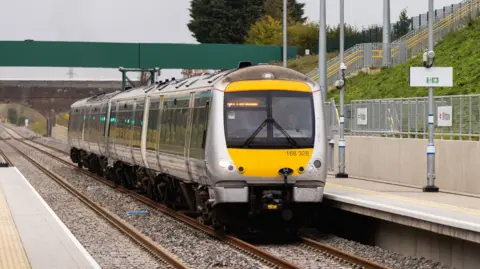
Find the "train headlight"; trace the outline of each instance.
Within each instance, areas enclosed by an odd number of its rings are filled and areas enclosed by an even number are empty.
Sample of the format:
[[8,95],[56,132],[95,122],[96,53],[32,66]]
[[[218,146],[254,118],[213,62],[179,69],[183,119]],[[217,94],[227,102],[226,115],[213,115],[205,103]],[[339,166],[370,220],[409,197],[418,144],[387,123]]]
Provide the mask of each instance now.
[[262,77],[265,79],[275,79],[275,78],[274,74],[270,73],[266,73],[262,74]]
[[308,172],[311,173],[314,169],[314,168],[313,164],[309,164],[307,170],[308,168]]
[[235,170],[235,165],[231,162],[222,160],[220,161],[219,162],[219,166],[222,168],[227,170],[231,172]]
[[308,172],[310,173],[314,171],[316,169],[320,169],[322,165],[321,161],[317,159],[318,160],[313,161],[313,163],[309,163],[307,169]]

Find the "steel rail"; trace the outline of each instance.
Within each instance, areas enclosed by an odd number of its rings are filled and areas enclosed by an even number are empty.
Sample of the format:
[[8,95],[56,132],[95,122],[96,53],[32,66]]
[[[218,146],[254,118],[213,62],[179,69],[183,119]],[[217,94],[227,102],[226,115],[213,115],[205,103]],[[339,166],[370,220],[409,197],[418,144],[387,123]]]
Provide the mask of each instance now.
[[13,166],[13,164],[7,156],[2,150],[1,148],[0,150],[0,167],[4,167],[7,166],[5,167]]
[[389,269],[389,268],[379,264],[363,258],[354,255],[335,248],[330,246],[311,239],[305,237],[301,237],[302,243],[315,251],[324,252],[337,257],[345,261],[345,263],[354,265],[361,266],[360,268],[371,269]]
[[[96,203],[84,195],[79,192],[65,180],[51,171],[50,171],[14,146],[10,142],[5,142],[24,158],[31,163],[45,174],[56,182],[101,216],[122,232],[131,238],[138,244],[163,262],[179,269],[187,269],[188,267],[182,263],[182,262],[153,241],[148,237],[144,235],[134,227]],[[26,143],[21,141],[19,142]]]

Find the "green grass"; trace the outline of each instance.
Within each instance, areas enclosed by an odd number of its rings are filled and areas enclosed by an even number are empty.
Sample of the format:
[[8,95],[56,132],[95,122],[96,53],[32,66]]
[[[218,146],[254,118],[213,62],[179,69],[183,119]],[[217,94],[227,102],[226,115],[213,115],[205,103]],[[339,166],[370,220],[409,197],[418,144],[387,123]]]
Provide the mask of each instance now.
[[29,124],[27,128],[28,128],[33,131],[42,136],[46,136],[47,134],[47,132],[46,119],[44,120],[38,121],[32,124]]
[[[480,93],[480,20],[476,20],[464,28],[445,37],[445,39],[438,43],[434,50],[436,54],[435,66],[453,67],[454,71],[454,87],[450,88],[435,88],[434,96],[474,94]],[[374,75],[369,75],[362,73],[357,76],[350,78],[347,82],[345,94],[345,102],[348,103],[352,100],[365,99],[393,98],[406,97],[420,97],[427,96],[428,92],[427,88],[413,88],[409,86],[409,66],[422,66],[422,57],[420,55],[403,64],[390,68],[384,70]],[[329,99],[333,97],[338,104],[339,100],[339,90],[334,89],[329,92]]]

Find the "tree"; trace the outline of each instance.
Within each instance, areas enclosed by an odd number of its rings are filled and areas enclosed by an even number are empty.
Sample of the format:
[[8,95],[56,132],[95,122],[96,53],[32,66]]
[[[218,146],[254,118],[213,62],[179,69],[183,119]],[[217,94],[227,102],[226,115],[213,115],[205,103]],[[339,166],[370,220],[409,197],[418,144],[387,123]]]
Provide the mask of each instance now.
[[282,41],[282,26],[281,22],[268,15],[254,24],[253,24],[251,28],[248,32],[245,43],[249,44],[262,45],[279,45]]
[[[283,26],[281,21],[275,19],[268,15],[255,23],[249,31],[246,40],[246,44],[265,45],[279,45],[283,44]],[[312,50],[317,46],[318,40],[318,30],[319,32],[318,24],[312,23],[305,24],[300,22],[288,25],[287,32],[288,37],[287,41],[288,45],[297,46],[300,53],[304,52],[306,48]]]
[[[298,22],[304,23],[307,18],[303,17],[304,13],[304,9],[305,3],[299,3],[295,0],[287,0],[287,12],[288,22],[291,24]],[[270,17],[281,22],[283,21],[283,0],[265,0],[264,7],[264,11],[265,15]]]
[[395,39],[400,37],[406,35],[410,30],[411,19],[408,17],[406,9],[403,9],[400,14],[399,16],[399,20],[393,27],[393,34],[395,38]]
[[15,124],[17,123],[17,119],[18,117],[16,109],[10,108],[9,108],[7,112],[7,118],[10,123]]
[[216,43],[243,44],[246,35],[252,24],[256,22],[263,14],[263,0],[244,0],[240,1],[236,0],[191,0],[190,14],[191,20],[187,25],[189,29],[198,42],[203,43]]

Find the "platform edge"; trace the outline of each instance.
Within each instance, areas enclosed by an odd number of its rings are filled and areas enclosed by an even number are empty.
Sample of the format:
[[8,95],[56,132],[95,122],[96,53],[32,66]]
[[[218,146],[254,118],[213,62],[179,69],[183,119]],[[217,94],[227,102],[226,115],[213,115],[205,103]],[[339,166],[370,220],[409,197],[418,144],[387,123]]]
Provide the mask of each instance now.
[[19,175],[27,184],[32,190],[37,198],[39,198],[41,202],[66,234],[68,237],[72,242],[80,251],[88,261],[93,268],[97,269],[101,269],[100,265],[96,262],[96,261],[72,233],[45,201],[30,183],[18,169],[17,167],[11,167],[14,168]]

